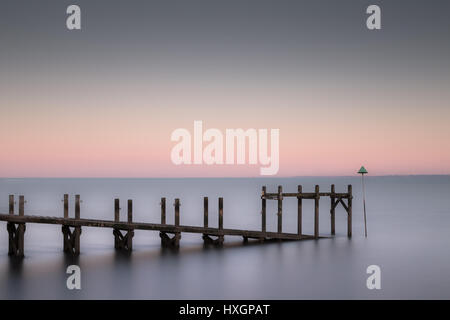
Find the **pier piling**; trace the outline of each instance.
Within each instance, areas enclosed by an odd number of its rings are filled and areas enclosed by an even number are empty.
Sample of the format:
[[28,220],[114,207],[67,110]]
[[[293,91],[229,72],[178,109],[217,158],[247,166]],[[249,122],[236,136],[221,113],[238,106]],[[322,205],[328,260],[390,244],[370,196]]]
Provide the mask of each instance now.
[[331,193],[330,197],[331,201],[330,211],[331,227],[331,235],[335,235],[335,186],[333,183],[331,186]]

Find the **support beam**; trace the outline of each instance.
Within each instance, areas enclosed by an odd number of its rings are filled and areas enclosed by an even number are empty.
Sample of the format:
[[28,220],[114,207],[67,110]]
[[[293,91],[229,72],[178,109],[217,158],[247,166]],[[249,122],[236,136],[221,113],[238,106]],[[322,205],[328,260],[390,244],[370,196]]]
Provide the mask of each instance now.
[[203,201],[204,207],[204,227],[207,228],[208,226],[208,214],[209,208],[208,197],[204,197]]
[[63,240],[63,244],[64,252],[67,253],[74,255],[79,255],[80,253],[80,243],[81,227],[77,227],[71,228],[70,226],[64,225],[62,226]]
[[[130,229],[122,230],[118,228],[113,229],[114,240],[115,250],[125,250],[131,252],[132,250],[132,240],[134,236],[134,230]],[[114,216],[115,216],[114,220],[116,223],[120,223],[120,200],[115,198],[114,205]],[[132,224],[132,200],[128,200],[127,222]]]
[[315,196],[314,200],[315,204],[314,217],[314,238],[317,239],[319,238],[319,204],[320,198],[319,185],[316,185],[315,188]]
[[80,195],[75,195],[75,219],[80,219]]
[[278,217],[277,230],[278,233],[282,233],[282,205],[283,197],[282,190],[282,186],[278,186],[278,214],[277,212]]
[[166,223],[166,198],[162,196],[160,204],[161,208],[161,224],[165,225]]
[[[132,251],[132,241],[134,234],[134,230],[131,229],[127,231],[127,249],[128,251]],[[133,211],[133,206],[132,201],[130,198],[128,201],[128,220],[127,218],[128,223],[132,223],[133,221],[132,217]]]
[[[17,223],[7,222],[7,229],[9,237],[9,246],[8,255],[13,256],[20,257],[24,257],[24,235],[26,228],[25,223]],[[23,195],[19,195],[19,216],[24,216],[24,207],[25,201]],[[14,216],[14,196],[10,194],[9,199],[9,214]]]
[[172,238],[165,232],[160,232],[161,244],[162,247],[165,248],[175,249],[179,249],[179,246],[181,237],[181,233],[175,233]]
[[[114,246],[116,250],[119,249],[121,249],[122,245],[121,244],[121,238],[122,234],[121,234],[119,229],[115,228],[113,228],[114,242]],[[119,223],[120,221],[120,199],[116,199],[118,198],[114,199],[114,222]]]
[[352,200],[353,196],[352,195],[352,185],[348,185],[348,204],[347,208],[348,218],[348,237],[351,238],[352,236]]
[[262,225],[261,229],[264,235],[266,232],[266,195],[265,197],[266,191],[266,186],[263,186],[262,189],[261,202],[262,200],[262,209],[261,213],[262,217],[261,225]]
[[10,215],[14,215],[15,208],[14,195],[9,195],[9,213]]
[[179,226],[180,224],[180,200],[177,198],[176,198],[174,203],[175,209],[175,226]]
[[331,201],[330,210],[331,228],[331,235],[335,235],[335,186],[333,183],[331,186],[331,193],[330,197]]
[[64,209],[63,214],[65,219],[69,218],[69,196],[68,194],[64,194],[64,200],[63,198],[64,205]]
[[221,197],[219,197],[218,202],[218,226],[219,230],[223,230],[223,198]]
[[298,221],[297,226],[297,233],[298,235],[302,235],[302,196],[302,186],[300,185],[298,185],[298,194],[297,199],[298,204],[297,221]]

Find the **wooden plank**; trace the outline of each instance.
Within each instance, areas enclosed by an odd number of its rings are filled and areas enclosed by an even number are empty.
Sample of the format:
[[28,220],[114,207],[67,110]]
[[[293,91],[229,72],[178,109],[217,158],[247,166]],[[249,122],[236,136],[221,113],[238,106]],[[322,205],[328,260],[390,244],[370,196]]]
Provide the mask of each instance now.
[[16,215],[0,214],[0,221],[6,221],[14,223],[31,223],[46,224],[65,225],[73,227],[83,227],[116,228],[122,230],[131,230],[136,229],[141,230],[158,231],[170,233],[177,233],[181,232],[194,233],[204,233],[217,236],[221,234],[226,235],[238,236],[258,239],[265,235],[269,238],[278,239],[297,240],[305,238],[311,238],[312,236],[287,233],[266,232],[265,234],[260,231],[243,230],[235,229],[224,229],[220,231],[216,228],[207,228],[195,226],[185,226],[181,225],[177,226],[148,223],[138,223],[118,222],[105,220],[85,219],[68,219],[57,217],[48,217],[29,215],[23,216],[21,217]]
[[[304,199],[314,199],[317,193],[313,192],[303,192],[300,196]],[[278,193],[266,193],[266,198],[268,199],[277,200],[278,198]],[[298,198],[300,194],[296,193],[283,193],[283,197],[294,197]],[[318,194],[322,197],[327,197],[331,196],[332,192],[321,192]],[[337,193],[333,194],[342,198],[348,198],[348,193]]]

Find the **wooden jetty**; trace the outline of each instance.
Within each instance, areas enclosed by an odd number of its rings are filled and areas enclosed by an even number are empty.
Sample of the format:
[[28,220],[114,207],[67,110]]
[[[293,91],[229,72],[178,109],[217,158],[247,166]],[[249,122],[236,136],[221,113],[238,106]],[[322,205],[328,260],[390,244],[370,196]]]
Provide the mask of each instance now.
[[[278,193],[268,193],[265,186],[262,187],[261,199],[262,203],[261,218],[261,230],[257,231],[223,228],[223,198],[218,198],[218,228],[213,228],[208,226],[209,218],[208,197],[204,197],[204,226],[189,226],[180,224],[180,199],[174,199],[174,208],[175,222],[172,226],[166,223],[166,198],[161,198],[161,219],[160,223],[133,222],[133,200],[127,200],[127,221],[120,221],[120,199],[114,199],[114,220],[107,220],[85,219],[80,217],[80,195],[75,195],[75,218],[69,218],[69,194],[64,195],[63,217],[56,217],[29,215],[25,215],[25,199],[23,195],[19,195],[19,204],[18,215],[15,214],[15,204],[14,195],[9,195],[9,214],[0,214],[0,221],[6,221],[9,238],[9,255],[24,257],[24,235],[27,223],[62,225],[63,251],[77,256],[80,252],[80,240],[82,227],[88,227],[109,228],[113,229],[115,249],[120,250],[132,251],[132,246],[134,234],[134,230],[142,230],[159,231],[162,247],[175,249],[179,248],[181,233],[201,233],[205,245],[223,246],[224,236],[240,236],[246,242],[250,239],[256,239],[262,242],[269,240],[294,240],[319,239],[319,201],[321,197],[329,197],[331,201],[330,213],[331,219],[331,235],[335,235],[335,212],[337,205],[341,204],[347,213],[348,229],[348,237],[352,236],[352,185],[348,186],[347,193],[335,193],[335,186],[331,185],[331,192],[320,192],[318,184],[313,192],[303,192],[300,184],[296,193],[282,193],[282,186],[278,187]],[[297,228],[297,233],[282,233],[282,206],[284,198],[289,197],[297,198],[298,205],[297,216],[298,223]],[[302,232],[302,214],[303,200],[314,199],[314,235],[307,235]],[[278,204],[277,217],[277,232],[266,231],[266,200],[277,200]]]

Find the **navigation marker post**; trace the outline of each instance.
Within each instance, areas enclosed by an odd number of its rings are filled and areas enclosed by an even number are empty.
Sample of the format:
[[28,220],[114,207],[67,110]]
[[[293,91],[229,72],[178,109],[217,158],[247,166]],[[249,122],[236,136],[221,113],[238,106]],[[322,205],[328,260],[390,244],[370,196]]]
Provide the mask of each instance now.
[[362,181],[363,200],[364,219],[365,237],[367,237],[367,224],[366,213],[365,194],[365,193],[364,174],[368,174],[368,172],[363,165],[361,167],[358,172],[360,175],[361,173]]

